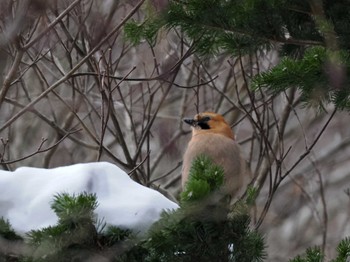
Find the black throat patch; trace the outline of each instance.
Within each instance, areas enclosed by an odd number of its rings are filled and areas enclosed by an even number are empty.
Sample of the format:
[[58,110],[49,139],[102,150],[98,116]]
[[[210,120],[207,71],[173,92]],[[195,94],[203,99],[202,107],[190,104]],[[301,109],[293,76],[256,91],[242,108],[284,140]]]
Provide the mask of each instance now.
[[207,122],[200,122],[199,121],[198,126],[200,126],[201,129],[210,129],[210,127]]

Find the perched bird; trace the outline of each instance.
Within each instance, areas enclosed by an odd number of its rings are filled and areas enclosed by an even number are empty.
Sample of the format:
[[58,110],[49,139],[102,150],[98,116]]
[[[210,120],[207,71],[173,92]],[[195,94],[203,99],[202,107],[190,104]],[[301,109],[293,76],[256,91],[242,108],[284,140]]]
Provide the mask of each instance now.
[[194,116],[194,118],[186,118],[182,120],[192,126],[192,137],[184,154],[182,172],[182,187],[184,188],[189,177],[189,173],[191,166],[193,160],[200,155],[206,155],[216,164],[222,166],[224,170],[224,192],[232,197],[237,197],[237,194],[245,183],[246,163],[241,154],[239,146],[235,140],[234,134],[222,115],[211,112],[204,112]]

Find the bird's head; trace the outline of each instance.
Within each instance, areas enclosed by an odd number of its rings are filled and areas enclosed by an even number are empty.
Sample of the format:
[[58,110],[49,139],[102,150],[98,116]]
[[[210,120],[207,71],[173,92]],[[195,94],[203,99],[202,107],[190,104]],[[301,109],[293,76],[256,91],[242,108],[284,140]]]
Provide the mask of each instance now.
[[192,126],[193,134],[193,136],[198,134],[205,133],[214,133],[221,134],[228,137],[232,139],[234,139],[234,135],[230,127],[222,115],[211,112],[205,112],[197,114],[193,117],[195,118],[184,118],[183,121],[188,124]]

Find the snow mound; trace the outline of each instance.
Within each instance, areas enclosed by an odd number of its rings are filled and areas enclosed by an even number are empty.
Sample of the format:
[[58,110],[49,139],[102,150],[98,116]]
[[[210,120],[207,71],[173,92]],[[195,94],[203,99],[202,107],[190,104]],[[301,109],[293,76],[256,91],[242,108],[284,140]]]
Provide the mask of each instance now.
[[0,216],[9,220],[16,232],[23,233],[33,229],[40,229],[57,223],[57,217],[50,207],[54,195],[59,193],[78,194],[84,192],[91,193],[95,193],[99,204],[96,210],[99,219],[103,219],[108,224],[130,229],[137,233],[144,233],[153,223],[159,219],[160,213],[164,210],[169,210],[178,208],[177,204],[171,201],[158,192],[149,188],[143,186],[135,182],[123,171],[115,165],[105,162],[78,164],[50,169],[46,169],[26,167],[22,167],[12,172],[0,170]]

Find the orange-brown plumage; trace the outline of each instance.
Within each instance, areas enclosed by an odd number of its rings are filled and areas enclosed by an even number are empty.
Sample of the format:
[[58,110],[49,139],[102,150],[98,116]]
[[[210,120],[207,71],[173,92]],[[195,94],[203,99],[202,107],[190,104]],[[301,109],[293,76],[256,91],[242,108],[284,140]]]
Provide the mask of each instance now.
[[224,191],[232,196],[236,196],[238,191],[242,188],[245,178],[245,162],[241,155],[239,146],[235,140],[234,135],[230,127],[225,120],[222,115],[210,112],[205,112],[196,115],[193,119],[184,119],[184,122],[192,126],[192,137],[185,152],[183,159],[182,180],[182,186],[184,187],[188,179],[191,165],[193,160],[200,155],[207,155],[214,163],[223,167],[225,174]]

